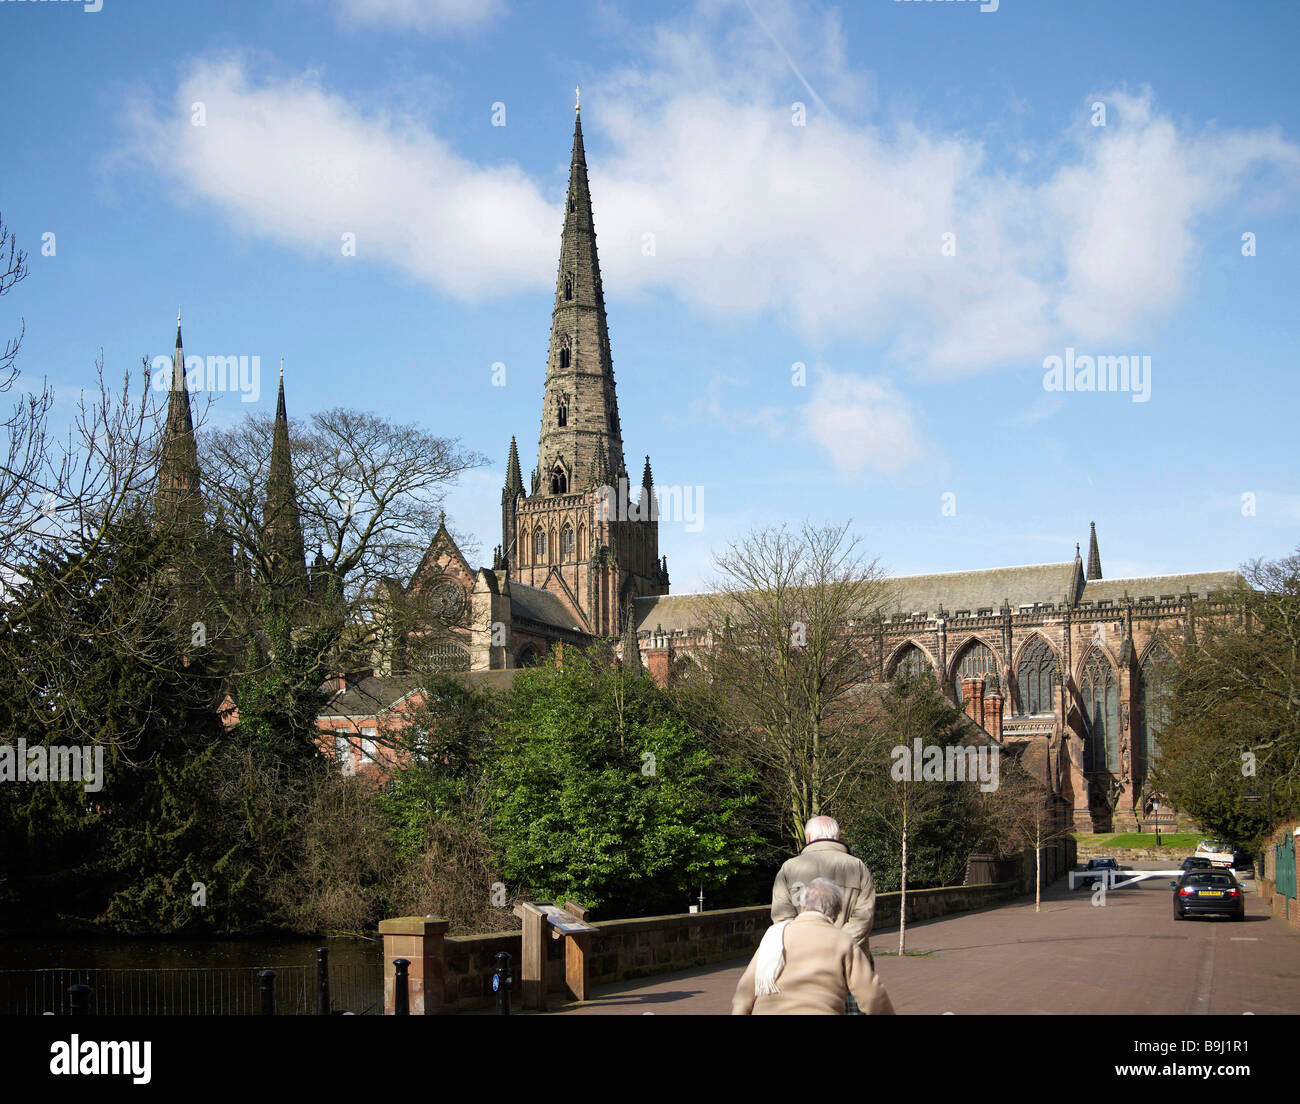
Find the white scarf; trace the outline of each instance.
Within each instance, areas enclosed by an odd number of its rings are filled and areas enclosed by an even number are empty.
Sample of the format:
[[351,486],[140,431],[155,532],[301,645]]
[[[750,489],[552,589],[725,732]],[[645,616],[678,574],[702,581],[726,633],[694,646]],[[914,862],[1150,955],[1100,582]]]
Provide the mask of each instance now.
[[780,994],[776,982],[785,966],[784,943],[784,931],[790,920],[783,920],[773,924],[765,933],[760,943],[756,956],[755,979],[755,996]]

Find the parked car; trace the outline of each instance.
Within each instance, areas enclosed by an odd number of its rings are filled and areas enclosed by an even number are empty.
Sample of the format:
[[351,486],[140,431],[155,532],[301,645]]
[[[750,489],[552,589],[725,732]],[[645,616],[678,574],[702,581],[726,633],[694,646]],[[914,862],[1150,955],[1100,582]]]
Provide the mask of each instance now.
[[[1081,875],[1077,880],[1078,887],[1088,886],[1097,881],[1105,880],[1105,876],[1101,872],[1108,870],[1118,872],[1120,868],[1116,860],[1111,857],[1099,857],[1088,860],[1084,868],[1085,873]],[[1086,872],[1097,872],[1092,874]]]
[[1213,870],[1209,871],[1193,869],[1174,882],[1169,883],[1173,889],[1173,912],[1175,921],[1185,920],[1188,916],[1207,915],[1226,915],[1237,921],[1244,920],[1245,911],[1242,887],[1230,871]]
[[1233,866],[1235,855],[1233,847],[1226,842],[1211,838],[1200,840],[1197,846],[1194,856],[1207,858],[1213,866],[1229,869]]

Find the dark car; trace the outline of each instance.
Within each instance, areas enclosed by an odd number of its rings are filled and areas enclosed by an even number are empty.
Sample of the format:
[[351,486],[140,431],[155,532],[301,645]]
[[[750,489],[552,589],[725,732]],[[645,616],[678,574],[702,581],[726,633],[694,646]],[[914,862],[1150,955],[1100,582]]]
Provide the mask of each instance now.
[[1193,870],[1211,870],[1215,869],[1214,865],[1206,858],[1199,856],[1193,856],[1185,859],[1181,865],[1182,874],[1185,874]]
[[1216,870],[1210,871],[1192,870],[1183,875],[1177,882],[1172,882],[1174,919],[1181,921],[1189,916],[1206,915],[1227,915],[1238,921],[1244,920],[1244,896],[1241,886],[1231,872]]
[[[1113,871],[1118,872],[1120,868],[1116,860],[1110,857],[1089,859],[1084,868],[1085,873],[1080,875],[1077,880],[1077,885],[1081,887],[1090,885],[1097,881],[1106,880],[1103,871]],[[1097,872],[1091,875],[1085,872]]]

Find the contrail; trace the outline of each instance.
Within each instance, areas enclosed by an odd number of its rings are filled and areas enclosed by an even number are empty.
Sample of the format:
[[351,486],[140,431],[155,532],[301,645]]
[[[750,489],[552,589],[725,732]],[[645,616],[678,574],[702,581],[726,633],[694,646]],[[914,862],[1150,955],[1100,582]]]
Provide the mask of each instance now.
[[745,5],[759,26],[784,57],[791,69],[821,110],[834,120],[834,114],[812,87],[800,71],[788,52],[772,33],[755,10],[749,0],[744,0]]

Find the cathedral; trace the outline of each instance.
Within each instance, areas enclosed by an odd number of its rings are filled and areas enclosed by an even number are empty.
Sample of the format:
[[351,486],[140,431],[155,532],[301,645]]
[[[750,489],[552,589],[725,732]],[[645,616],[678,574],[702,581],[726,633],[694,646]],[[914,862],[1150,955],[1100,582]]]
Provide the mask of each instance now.
[[[708,644],[700,596],[670,594],[667,558],[660,555],[653,477],[648,455],[638,483],[628,478],[579,111],[575,125],[543,392],[536,464],[525,482],[516,438],[511,438],[501,504],[501,537],[490,568],[471,568],[443,523],[408,584],[388,583],[394,602],[438,595],[460,613],[432,650],[433,665],[474,683],[508,686],[512,671],[541,661],[560,662],[564,646],[613,640],[623,662],[642,666],[663,685]],[[1228,615],[1227,593],[1243,583],[1235,570],[1107,580],[1094,524],[1089,534],[1086,562],[1078,544],[1072,558],[1046,564],[899,577],[890,581],[889,612],[861,634],[877,678],[886,680],[900,670],[932,670],[945,693],[996,742],[1015,753],[1068,802],[1080,832],[1141,828],[1157,798],[1151,785],[1171,643],[1195,640],[1198,619]],[[407,669],[404,641],[379,639],[367,670],[339,677],[318,720],[322,734],[333,733],[343,763],[358,734],[374,759],[374,737],[419,690],[418,676]],[[305,594],[314,589],[294,517],[282,379],[265,523],[276,531],[278,556],[300,573]],[[172,499],[198,475],[192,453],[173,456],[160,480],[160,497]],[[174,397],[168,436],[188,430],[188,399]]]

